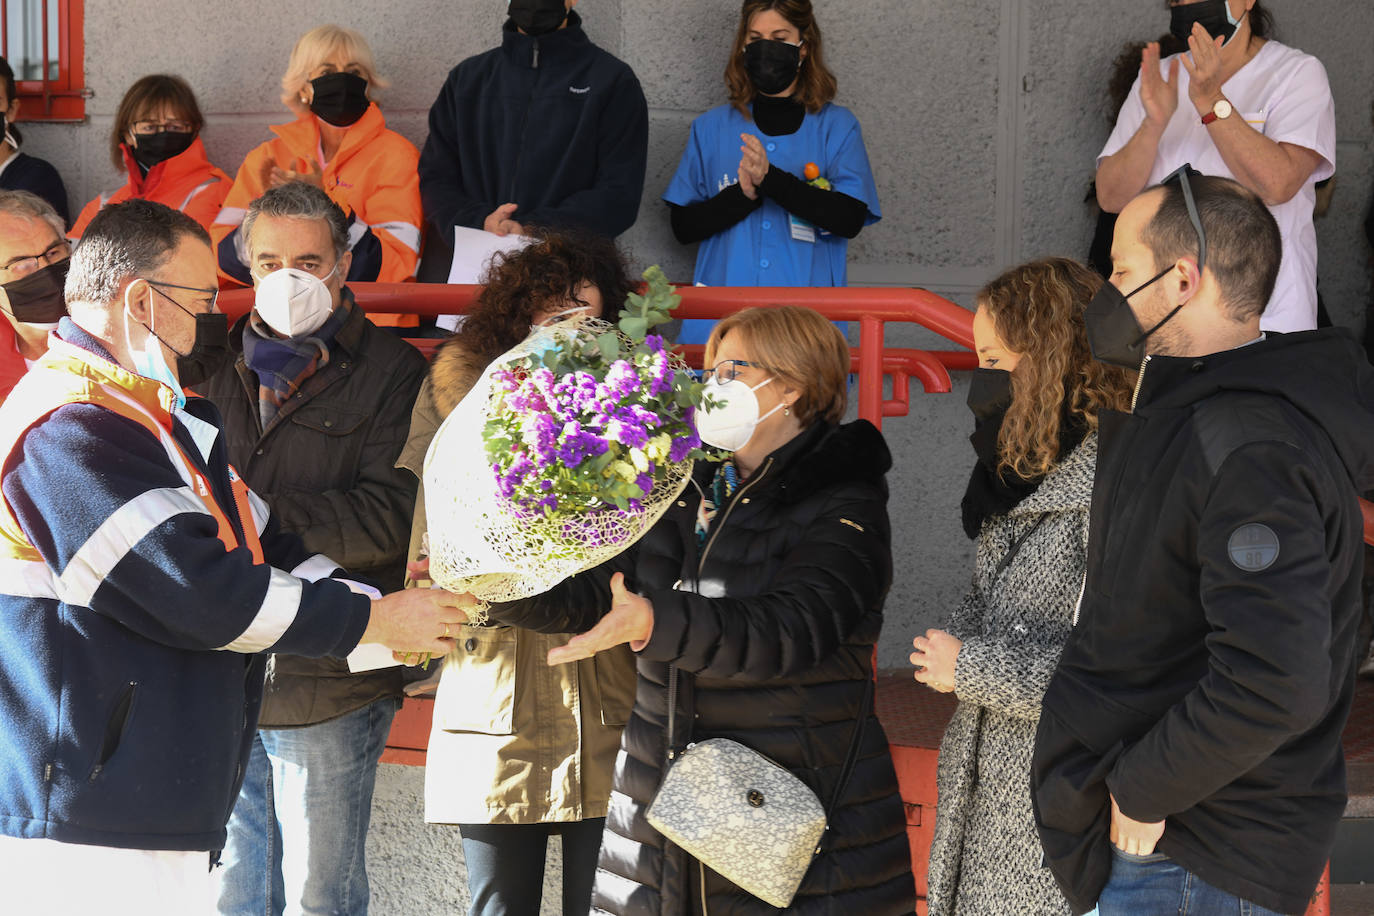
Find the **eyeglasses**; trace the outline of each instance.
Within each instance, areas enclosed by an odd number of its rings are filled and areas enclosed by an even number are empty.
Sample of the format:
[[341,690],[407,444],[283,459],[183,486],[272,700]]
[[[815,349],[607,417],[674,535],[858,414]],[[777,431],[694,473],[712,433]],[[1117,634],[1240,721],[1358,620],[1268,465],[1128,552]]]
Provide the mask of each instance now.
[[164,132],[175,133],[190,133],[195,129],[190,121],[172,119],[164,121],[142,120],[133,122],[132,131],[135,135],[145,136],[152,135]]
[[1190,163],[1186,163],[1160,181],[1160,185],[1165,186],[1175,181],[1179,183],[1190,220],[1197,234],[1199,242],[1197,265],[1198,274],[1202,274],[1206,261],[1207,247],[1206,239],[1191,186],[1190,176],[1199,176],[1203,174],[1192,167]]
[[40,255],[19,257],[12,260],[3,265],[4,269],[17,278],[28,276],[34,273],[43,267],[48,266],[68,258],[71,253],[71,244],[65,239],[52,245]]
[[145,278],[146,282],[160,294],[185,312],[192,315],[201,314],[193,311],[182,304],[175,298],[164,292],[162,288],[166,288],[190,291],[210,296],[210,303],[206,313],[213,313],[217,311],[217,298],[220,292],[218,288],[203,288],[179,285]]
[[714,374],[723,382],[727,382],[735,380],[739,374],[739,368],[756,368],[768,370],[766,366],[753,362],[732,359],[720,362],[713,368],[707,368],[702,371],[702,378],[703,382],[707,380]]

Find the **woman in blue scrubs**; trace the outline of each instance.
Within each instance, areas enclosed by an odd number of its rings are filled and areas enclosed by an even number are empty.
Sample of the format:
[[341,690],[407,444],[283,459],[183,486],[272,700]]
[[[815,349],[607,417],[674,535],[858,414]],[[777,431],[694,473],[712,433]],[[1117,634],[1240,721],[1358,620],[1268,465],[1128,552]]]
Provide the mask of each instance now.
[[[857,119],[848,109],[832,103],[837,82],[823,61],[821,32],[815,21],[810,0],[745,0],[725,80],[730,101],[695,118],[680,167],[662,198],[670,205],[673,232],[683,245],[700,242],[693,281],[705,286],[845,286],[847,241],[881,217],[874,181]],[[706,341],[712,321],[685,321],[680,340],[691,344]]]

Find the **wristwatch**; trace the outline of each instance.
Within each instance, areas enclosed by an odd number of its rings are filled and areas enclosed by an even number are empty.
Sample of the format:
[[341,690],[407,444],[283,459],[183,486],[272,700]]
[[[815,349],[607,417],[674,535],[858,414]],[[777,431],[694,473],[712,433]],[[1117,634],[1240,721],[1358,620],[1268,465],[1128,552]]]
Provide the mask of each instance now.
[[1233,112],[1233,106],[1227,99],[1223,98],[1215,102],[1210,112],[1202,116],[1201,121],[1202,125],[1208,125],[1217,120],[1228,118]]

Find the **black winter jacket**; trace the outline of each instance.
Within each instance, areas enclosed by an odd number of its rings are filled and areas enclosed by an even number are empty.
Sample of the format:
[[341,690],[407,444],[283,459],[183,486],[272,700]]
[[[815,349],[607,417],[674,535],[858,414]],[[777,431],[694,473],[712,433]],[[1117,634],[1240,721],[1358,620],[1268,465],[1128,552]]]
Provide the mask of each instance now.
[[[633,713],[624,733],[594,892],[597,912],[670,916],[700,911],[701,867],[647,824],[644,814],[661,781],[666,756],[667,680],[670,663],[684,672],[675,746],[710,737],[730,737],[779,762],[808,784],[825,804],[831,800],[859,716],[866,717],[858,763],[836,811],[824,852],[814,861],[789,912],[809,916],[892,916],[912,913],[916,899],[903,808],[885,735],[870,704],[861,709],[892,571],[885,474],[892,460],[880,433],[864,420],[836,428],[819,423],[773,453],[718,514],[704,550],[698,551],[694,526],[701,488],[708,487],[716,465],[702,463],[681,498],[634,548],[604,566],[572,578],[546,595],[491,609],[500,622],[554,632],[585,631],[610,607],[609,579],[617,569],[655,606],[653,634],[638,658],[638,689]],[[705,875],[706,911],[715,914],[781,913],[707,869]]]
[[454,226],[481,228],[486,217],[502,204],[519,203],[514,219],[522,224],[554,228],[577,227],[615,238],[634,224],[643,191],[647,157],[648,115],[642,88],[630,67],[590,42],[575,11],[564,29],[538,37],[521,34],[508,20],[501,46],[461,62],[451,71],[429,113],[429,134],[419,160],[420,187],[429,233],[425,257],[430,260],[434,241],[451,253]]
[[[331,558],[351,573],[390,591],[401,589],[417,483],[411,473],[393,467],[407,437],[411,410],[428,365],[412,346],[375,326],[354,306],[334,340],[331,360],[305,381],[297,395],[285,403],[264,431],[260,420],[258,378],[243,360],[242,339],[246,316],[231,331],[230,344],[235,360],[199,388],[222,412],[230,462],[269,506],[284,530],[300,535],[308,550]],[[345,714],[386,696],[401,697],[402,668],[353,675],[341,659],[274,655],[270,662],[260,726],[283,727],[313,724]]]
[[1280,912],[1302,912],[1327,860],[1346,801],[1341,736],[1353,693],[1363,554],[1361,515],[1355,494],[1374,485],[1374,374],[1348,333],[1327,330],[1283,335],[1203,358],[1152,357],[1146,361],[1133,413],[1103,415],[1090,527],[1087,579],[1079,617],[1045,697],[1035,749],[1032,784],[1038,827],[1050,864],[1076,913],[1092,908],[1110,873],[1109,791],[1129,818],[1167,824],[1157,850],[1216,887]]

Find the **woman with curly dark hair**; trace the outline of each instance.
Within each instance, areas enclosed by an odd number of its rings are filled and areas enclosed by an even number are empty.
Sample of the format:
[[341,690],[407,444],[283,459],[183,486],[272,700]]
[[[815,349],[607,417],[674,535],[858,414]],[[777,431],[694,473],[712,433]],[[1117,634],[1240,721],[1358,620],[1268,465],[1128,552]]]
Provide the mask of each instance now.
[[[635,668],[628,646],[573,665],[550,667],[543,662],[549,649],[566,644],[571,635],[545,635],[511,626],[463,626],[441,670],[442,688],[428,750],[426,774],[426,821],[460,826],[473,914],[537,915],[540,910],[547,838],[561,834],[563,854],[563,914],[587,914],[620,734],[634,700]],[[543,236],[527,248],[498,257],[475,304],[455,336],[440,346],[415,405],[408,441],[398,463],[422,479],[425,454],[436,431],[492,361],[527,337],[533,327],[578,309],[613,320],[633,288],[624,258],[613,242],[598,237],[556,233]],[[422,485],[412,529],[411,559],[419,558],[421,536],[426,527]]]
[[1103,281],[1089,268],[1061,257],[1013,267],[979,292],[974,328],[978,365],[968,400],[977,422],[971,440],[978,458],[962,505],[965,531],[977,544],[973,587],[942,627],[915,639],[916,679],[941,692],[956,692],[959,703],[942,742],[938,773],[938,813],[930,860],[928,903],[930,916],[953,914],[1057,916],[1071,912],[1048,870],[1041,867],[1029,792],[1030,762],[1042,697],[1069,631],[1085,573],[1088,513],[1096,459],[1098,413],[1129,406],[1134,374],[1091,358],[1082,312]]

